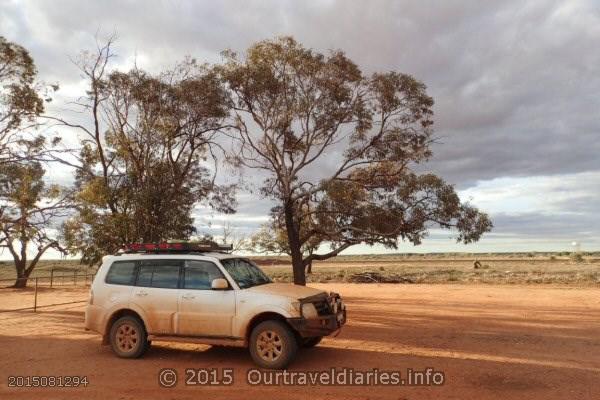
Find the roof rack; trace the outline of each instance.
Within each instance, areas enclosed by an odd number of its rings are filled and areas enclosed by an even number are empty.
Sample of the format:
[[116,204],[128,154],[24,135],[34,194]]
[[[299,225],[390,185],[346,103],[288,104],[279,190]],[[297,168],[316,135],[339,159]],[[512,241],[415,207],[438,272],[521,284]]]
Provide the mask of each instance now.
[[166,241],[168,242],[152,243],[132,243],[124,245],[123,249],[119,251],[119,254],[128,254],[132,253],[151,254],[180,253],[205,252],[226,252],[234,250],[232,244],[221,244],[211,241]]

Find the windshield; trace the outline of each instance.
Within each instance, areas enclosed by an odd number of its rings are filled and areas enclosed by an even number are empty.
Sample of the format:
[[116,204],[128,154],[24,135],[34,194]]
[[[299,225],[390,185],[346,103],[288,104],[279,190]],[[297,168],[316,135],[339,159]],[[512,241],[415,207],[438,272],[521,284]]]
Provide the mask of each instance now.
[[241,289],[243,289],[272,282],[270,278],[257,266],[247,259],[236,258],[234,259],[227,259],[221,260],[221,263],[226,270],[236,282]]

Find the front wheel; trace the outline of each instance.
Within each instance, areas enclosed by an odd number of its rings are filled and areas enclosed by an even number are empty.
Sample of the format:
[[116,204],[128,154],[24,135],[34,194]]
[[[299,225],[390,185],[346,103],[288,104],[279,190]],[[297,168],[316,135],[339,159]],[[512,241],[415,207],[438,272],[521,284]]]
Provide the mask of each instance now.
[[266,321],[259,324],[252,331],[250,338],[249,348],[251,356],[255,363],[261,367],[271,369],[283,369],[293,360],[297,352],[298,346],[295,335],[289,327],[283,322],[274,321]]
[[146,350],[147,352],[149,346],[145,329],[143,325],[139,319],[131,316],[126,316],[117,320],[112,326],[110,332],[110,343],[114,353],[123,358],[139,358]]

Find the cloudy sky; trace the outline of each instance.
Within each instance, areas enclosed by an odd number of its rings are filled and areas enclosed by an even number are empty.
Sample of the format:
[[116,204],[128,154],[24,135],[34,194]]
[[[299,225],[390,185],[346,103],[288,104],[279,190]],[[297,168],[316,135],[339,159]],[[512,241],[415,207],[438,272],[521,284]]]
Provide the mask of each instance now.
[[[496,229],[476,245],[456,245],[448,232],[435,231],[419,249],[404,244],[399,251],[457,251],[570,250],[572,241],[580,241],[584,250],[600,250],[600,2],[596,1],[380,1],[150,1],[27,1],[3,0],[0,4],[0,34],[28,48],[38,65],[40,80],[62,84],[57,103],[48,111],[57,113],[60,103],[83,93],[85,86],[69,58],[95,46],[95,34],[118,33],[115,67],[126,69],[136,60],[139,67],[156,72],[189,55],[206,62],[219,62],[219,52],[227,48],[242,51],[255,41],[280,35],[291,35],[308,47],[324,52],[330,49],[341,49],[367,72],[395,70],[411,74],[424,82],[435,101],[435,130],[440,142],[434,146],[435,155],[428,168],[455,184],[463,200],[474,203],[492,216]],[[270,202],[251,193],[241,193],[238,215],[224,217],[199,208],[197,218],[198,230],[217,232],[225,221],[241,234],[250,232],[266,220]],[[69,171],[55,170],[51,178],[60,181],[69,179]],[[358,247],[350,252],[361,253],[382,250]]]

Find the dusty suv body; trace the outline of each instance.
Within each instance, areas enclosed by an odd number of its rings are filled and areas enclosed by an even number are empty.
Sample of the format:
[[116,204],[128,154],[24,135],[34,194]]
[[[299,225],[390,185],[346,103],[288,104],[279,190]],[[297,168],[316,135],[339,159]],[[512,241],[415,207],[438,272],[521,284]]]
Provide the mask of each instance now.
[[91,287],[90,298],[85,315],[85,328],[102,334],[104,344],[110,344],[117,355],[130,358],[142,356],[152,341],[175,341],[247,347],[256,363],[266,368],[284,368],[293,358],[298,348],[316,345],[322,337],[338,331],[346,321],[346,309],[339,295],[303,286],[273,282],[250,260],[228,254],[216,253],[190,253],[186,254],[124,254],[105,257]]

